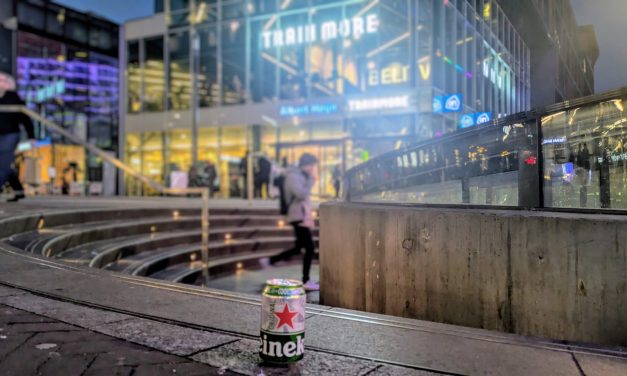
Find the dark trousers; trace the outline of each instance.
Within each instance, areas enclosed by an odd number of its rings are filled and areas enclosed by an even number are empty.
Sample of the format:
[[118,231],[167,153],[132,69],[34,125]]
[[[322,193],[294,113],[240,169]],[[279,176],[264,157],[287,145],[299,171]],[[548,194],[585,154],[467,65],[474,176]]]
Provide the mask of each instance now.
[[24,189],[19,179],[18,173],[14,170],[12,169],[10,174],[8,178],[8,182],[14,193],[23,193]]
[[18,176],[11,166],[15,158],[15,150],[19,142],[20,137],[20,133],[12,133],[8,134],[0,135],[0,190],[8,180],[13,190],[22,190],[21,184],[19,182]]
[[294,247],[270,258],[270,263],[273,264],[279,261],[288,259],[293,256],[300,254],[301,249],[305,248],[305,253],[303,263],[303,283],[309,282],[309,277],[312,260],[314,253],[314,246],[311,228],[300,226],[300,223],[294,223],[293,226],[296,239]]
[[264,185],[266,189],[265,189],[267,197],[265,198],[269,198],[269,179],[265,179],[263,180],[259,180],[255,181],[254,188],[254,197],[257,198],[263,198],[263,191]]

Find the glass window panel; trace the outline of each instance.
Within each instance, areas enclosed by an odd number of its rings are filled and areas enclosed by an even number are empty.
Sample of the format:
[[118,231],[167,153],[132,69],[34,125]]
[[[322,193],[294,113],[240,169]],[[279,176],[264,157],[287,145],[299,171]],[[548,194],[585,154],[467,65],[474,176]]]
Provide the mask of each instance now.
[[127,45],[127,83],[128,95],[127,112],[134,113],[141,111],[141,82],[142,76],[140,60],[139,45],[139,41],[129,41]]
[[146,132],[142,134],[140,154],[141,156],[141,172],[146,176],[158,182],[163,182],[164,157],[163,132]]
[[219,158],[218,154],[219,150],[219,128],[215,127],[210,128],[203,128],[199,129],[198,144],[198,148],[199,152],[198,159],[201,161],[207,161],[213,163],[217,163]]
[[169,41],[169,67],[168,88],[169,86],[168,108],[174,110],[186,110],[190,108],[191,102],[191,84],[190,43],[188,30],[176,33],[170,34]]
[[223,104],[226,105],[240,104],[244,103],[246,98],[245,85],[246,58],[244,49],[246,38],[246,24],[241,20],[232,20],[222,24],[222,70]]
[[191,166],[192,159],[191,148],[192,150],[191,135],[191,130],[187,129],[177,129],[169,131],[167,137],[168,143],[166,147],[167,151],[166,154],[169,171],[188,171]]
[[49,8],[46,19],[46,31],[53,34],[58,35],[63,35],[63,29],[65,22],[65,9],[60,7],[56,7],[51,5]]
[[27,4],[28,3],[20,2],[17,5],[18,17],[19,23],[33,27],[38,29],[42,29],[44,24],[45,18],[44,14],[44,9],[39,7]]
[[627,197],[624,197],[627,166],[627,135],[622,124],[627,123],[627,116],[624,111],[624,106],[627,101],[627,96],[613,100],[592,104],[546,116],[542,119],[543,141],[542,139],[545,166],[544,179],[545,205],[551,207],[562,207],[627,209]]
[[173,11],[185,10],[189,8],[190,4],[190,0],[169,0],[170,2],[170,10]]
[[199,102],[200,107],[211,107],[219,105],[220,101],[220,92],[218,80],[217,53],[218,38],[217,33],[217,27],[214,25],[197,30],[200,41],[199,72],[197,79]]
[[[307,48],[304,44],[303,45],[287,46],[279,49],[280,62],[277,64],[280,74],[280,79],[279,94],[280,99],[293,99],[302,98],[307,96],[306,71],[307,63]],[[308,24],[309,18],[308,12],[301,12],[296,14],[282,17],[278,20],[277,25],[282,30],[295,29],[300,25],[304,25]],[[285,37],[287,43],[287,34]]]
[[77,42],[85,44],[88,42],[88,28],[86,23],[79,19],[70,16],[69,15],[67,19],[66,30],[66,37],[67,37]]
[[117,149],[118,128],[118,111],[119,105],[118,101],[119,79],[118,60],[113,58],[92,52],[89,56],[89,101],[90,105],[84,109],[90,113],[89,118],[89,141],[102,148],[109,150],[113,150]]
[[165,80],[163,75],[165,68],[163,59],[164,55],[163,37],[158,37],[144,40],[145,56],[143,81],[144,83],[144,99],[143,107],[144,111],[163,111],[164,107],[165,91]]
[[[261,41],[255,38],[251,38],[249,49],[250,47],[251,71],[249,76],[253,102],[261,102],[272,101],[277,98],[278,54],[278,49],[264,49]],[[270,27],[275,20],[270,17],[251,22],[251,35],[261,35],[264,30]]]

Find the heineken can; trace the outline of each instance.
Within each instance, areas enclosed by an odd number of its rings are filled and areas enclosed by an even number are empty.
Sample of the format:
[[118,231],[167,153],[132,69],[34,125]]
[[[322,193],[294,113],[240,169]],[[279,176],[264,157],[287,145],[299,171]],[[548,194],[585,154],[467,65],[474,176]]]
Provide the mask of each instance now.
[[304,354],[304,332],[306,295],[302,283],[296,280],[278,279],[267,280],[262,296],[261,324],[260,337],[260,356],[263,361],[276,364],[287,364],[296,362],[302,359]]

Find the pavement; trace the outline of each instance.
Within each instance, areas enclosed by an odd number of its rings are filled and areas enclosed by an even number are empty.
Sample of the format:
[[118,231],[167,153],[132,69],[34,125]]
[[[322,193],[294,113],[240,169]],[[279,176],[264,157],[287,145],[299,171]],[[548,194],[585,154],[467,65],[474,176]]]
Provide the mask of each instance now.
[[101,334],[46,317],[0,304],[0,368],[4,376],[41,375],[136,375],[230,375],[235,373],[194,361],[188,357],[175,356],[113,337]]
[[[159,374],[163,373],[192,374],[198,369],[204,374],[289,375],[427,376],[434,375],[548,375],[627,376],[627,349],[601,347],[585,344],[555,342],[551,340],[368,313],[312,304],[307,305],[305,359],[289,368],[274,368],[261,364],[258,356],[260,304],[259,288],[244,293],[183,285],[66,264],[60,261],[25,253],[3,244],[0,248],[0,323],[0,374],[32,375],[131,374]],[[34,210],[72,210],[142,205],[177,206],[182,203],[162,199],[138,202],[127,200],[108,203],[101,200],[58,201],[52,200],[0,205],[6,216],[25,214]],[[258,275],[244,273],[242,278],[257,282],[265,277],[264,272]],[[224,287],[237,281],[227,278],[212,287]],[[292,266],[292,273],[299,273],[299,266]]]

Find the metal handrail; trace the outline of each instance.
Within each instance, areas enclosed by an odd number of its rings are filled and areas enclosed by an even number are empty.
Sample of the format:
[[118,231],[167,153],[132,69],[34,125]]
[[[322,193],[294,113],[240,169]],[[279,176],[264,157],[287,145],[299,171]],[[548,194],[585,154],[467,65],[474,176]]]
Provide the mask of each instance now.
[[203,282],[207,286],[209,279],[208,261],[209,239],[209,200],[210,192],[209,188],[204,187],[186,188],[168,188],[136,171],[119,159],[106,152],[95,145],[84,140],[52,121],[24,106],[16,105],[1,105],[0,112],[22,113],[41,124],[50,130],[59,134],[73,142],[83,147],[125,173],[158,192],[165,195],[176,195],[201,194],[201,250]]

